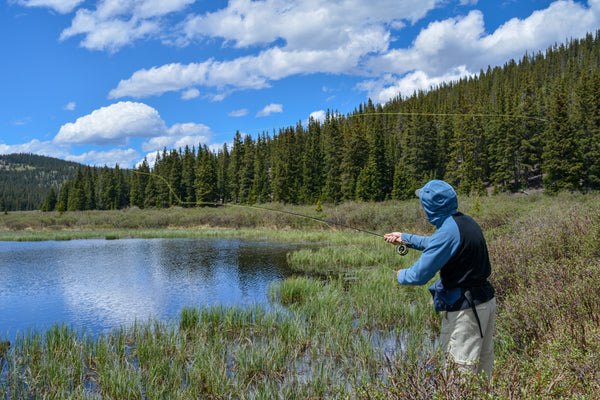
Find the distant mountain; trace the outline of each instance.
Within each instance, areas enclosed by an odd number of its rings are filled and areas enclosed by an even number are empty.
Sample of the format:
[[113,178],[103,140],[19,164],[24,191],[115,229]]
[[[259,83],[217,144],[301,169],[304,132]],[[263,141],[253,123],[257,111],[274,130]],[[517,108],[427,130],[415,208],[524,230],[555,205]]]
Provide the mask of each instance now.
[[62,160],[55,158],[31,154],[9,154],[0,156],[0,211],[32,210],[40,209],[51,188],[57,192],[62,184],[74,178],[79,168],[83,167],[81,164]]

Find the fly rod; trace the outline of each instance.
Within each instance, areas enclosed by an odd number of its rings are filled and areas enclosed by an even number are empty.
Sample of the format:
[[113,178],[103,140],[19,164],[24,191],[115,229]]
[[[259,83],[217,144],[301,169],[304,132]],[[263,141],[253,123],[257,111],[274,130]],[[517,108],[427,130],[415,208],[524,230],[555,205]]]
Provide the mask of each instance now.
[[[315,220],[326,224],[330,224],[340,226],[383,238],[385,236],[371,231],[370,231],[345,224],[308,215],[294,212],[283,210],[274,209],[260,206],[246,205],[239,205],[243,207],[247,207],[269,211],[276,212],[302,217]],[[408,248],[405,244],[401,244],[396,247],[396,252],[401,256],[405,256],[408,252]]]
[[[134,173],[145,175],[154,175],[163,180],[171,192],[181,205],[186,204],[201,205],[203,204],[216,206],[223,205],[227,205],[251,208],[282,213],[315,220],[323,223],[341,226],[350,229],[376,236],[384,238],[384,235],[338,222],[333,221],[320,218],[304,214],[283,210],[274,209],[266,207],[243,204],[223,204],[208,202],[186,202],[181,200],[171,187],[168,181],[163,177],[157,174],[133,170]],[[408,254],[408,248],[405,244],[401,244],[396,247],[396,252],[401,256]]]

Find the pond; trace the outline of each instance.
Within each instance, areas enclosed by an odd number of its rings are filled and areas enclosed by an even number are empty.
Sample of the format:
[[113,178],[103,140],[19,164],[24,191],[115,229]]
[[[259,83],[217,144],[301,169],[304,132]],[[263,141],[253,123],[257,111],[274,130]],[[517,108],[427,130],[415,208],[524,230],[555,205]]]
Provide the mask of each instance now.
[[287,268],[286,253],[299,245],[229,239],[132,239],[112,240],[95,239],[91,240],[32,242],[0,242],[0,337],[10,339],[29,330],[41,330],[59,322],[94,335],[110,332],[114,328],[155,318],[164,320],[177,317],[181,309],[186,306],[263,304],[269,308],[268,290],[271,283],[287,278],[292,272]]

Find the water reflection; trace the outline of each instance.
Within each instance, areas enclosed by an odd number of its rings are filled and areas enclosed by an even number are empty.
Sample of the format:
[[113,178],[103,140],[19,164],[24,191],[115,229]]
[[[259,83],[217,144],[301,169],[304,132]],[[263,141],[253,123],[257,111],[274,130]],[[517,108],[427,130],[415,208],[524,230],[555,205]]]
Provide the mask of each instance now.
[[167,319],[176,316],[183,306],[212,304],[243,305],[259,303],[268,304],[267,289],[273,281],[283,279],[289,275],[286,265],[286,252],[295,246],[267,242],[215,239],[129,239],[112,241],[102,240],[85,240],[61,242],[0,242],[0,336],[12,336],[19,332],[47,327],[56,322],[64,322],[78,329],[85,327],[92,334],[111,331],[114,327],[153,317]]

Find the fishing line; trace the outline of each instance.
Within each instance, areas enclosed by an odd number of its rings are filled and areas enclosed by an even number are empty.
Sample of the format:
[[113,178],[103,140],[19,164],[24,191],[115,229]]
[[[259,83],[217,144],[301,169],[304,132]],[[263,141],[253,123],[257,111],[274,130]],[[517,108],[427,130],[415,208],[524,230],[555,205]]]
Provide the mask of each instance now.
[[[479,117],[484,118],[497,118],[528,119],[546,123],[550,123],[552,121],[540,117],[516,114],[497,114],[475,113],[438,113],[416,112],[364,112],[349,115],[345,115],[340,113],[332,113],[330,118],[339,120],[346,119],[350,119],[356,117],[374,116],[378,115],[397,116],[418,116],[441,117],[468,117],[475,118]],[[263,129],[255,128],[242,131],[246,133],[251,132],[269,132]],[[273,128],[274,133],[276,128]]]
[[[157,173],[132,170],[135,173],[151,176],[156,176],[163,180],[170,192],[177,200],[180,205],[220,205],[244,207],[282,213],[315,220],[326,224],[330,226],[335,225],[372,235],[383,238],[384,235],[338,222],[308,215],[284,210],[273,209],[266,207],[242,204],[228,203],[221,204],[206,202],[197,202],[183,201],[177,194],[171,186],[167,179]],[[351,119],[349,118],[357,117],[383,115],[392,115],[441,117],[502,118],[527,119],[543,122],[551,122],[543,118],[525,115],[507,114],[462,113],[435,113],[413,112],[366,112],[364,113],[353,114],[345,117],[341,114],[331,114],[335,117]],[[397,253],[402,256],[408,254],[408,246],[401,244],[396,247]]]
[[524,115],[510,114],[495,114],[473,113],[434,113],[412,112],[376,112],[372,113],[366,112],[367,113],[362,113],[350,115],[348,118],[359,116],[382,115],[394,115],[417,116],[451,117],[487,117],[504,118],[525,119],[529,119],[536,120],[542,122],[550,122],[550,120],[538,117]]
[[[155,173],[133,170],[132,172],[144,175],[159,177],[166,185],[171,193],[177,200],[178,204],[183,205],[205,205],[220,206],[218,205],[233,206],[251,208],[273,212],[277,212],[281,213],[310,219],[324,223],[328,225],[335,225],[340,226],[383,238],[384,235],[338,222],[308,215],[294,212],[247,204],[224,203],[222,204],[211,202],[196,202],[184,201],[179,197],[165,177]],[[401,244],[396,247],[396,251],[399,255],[403,256],[408,253],[408,246]]]

